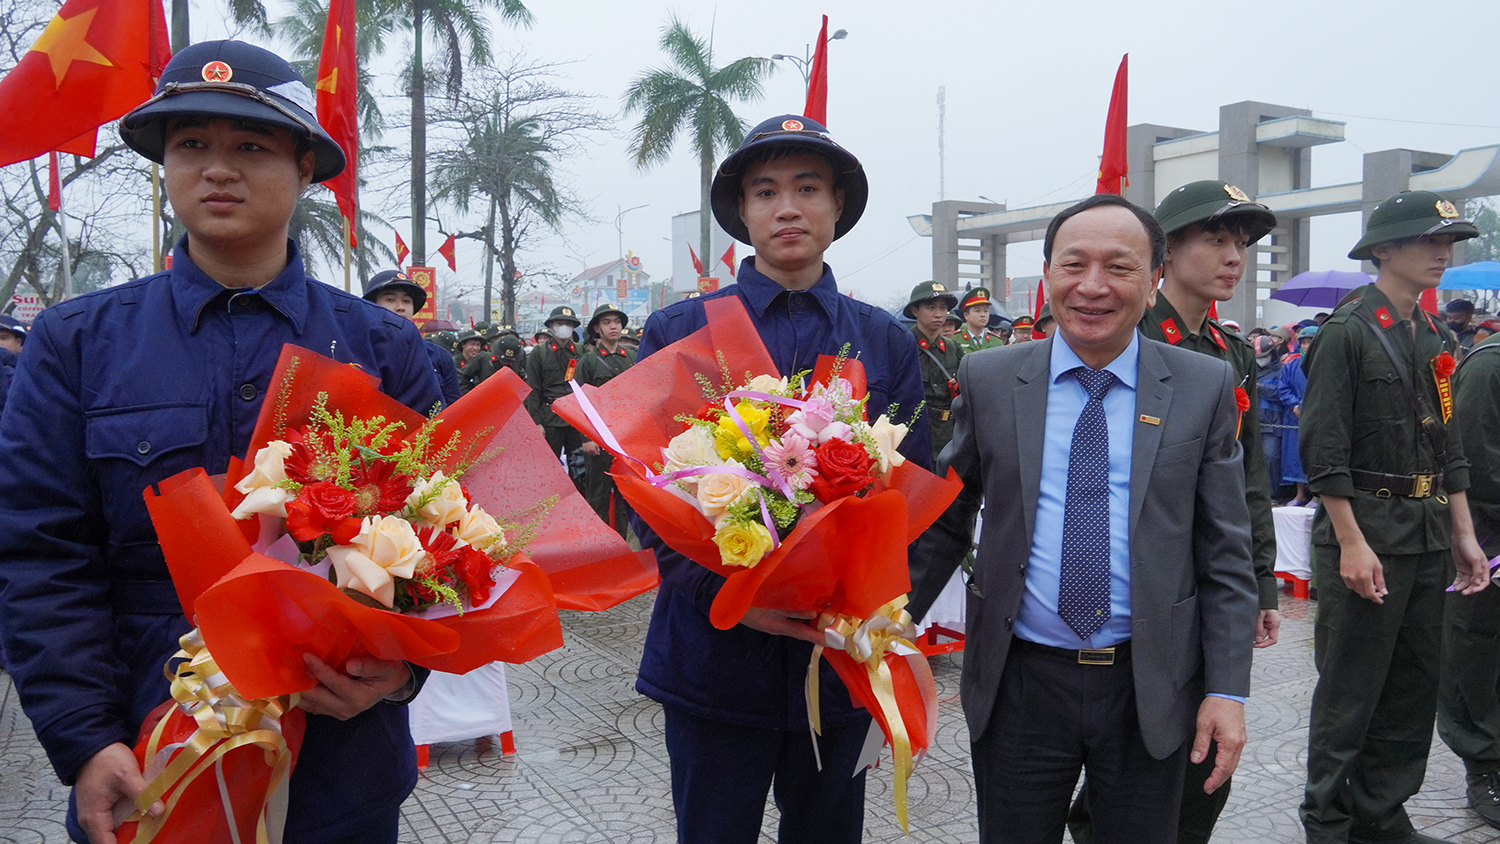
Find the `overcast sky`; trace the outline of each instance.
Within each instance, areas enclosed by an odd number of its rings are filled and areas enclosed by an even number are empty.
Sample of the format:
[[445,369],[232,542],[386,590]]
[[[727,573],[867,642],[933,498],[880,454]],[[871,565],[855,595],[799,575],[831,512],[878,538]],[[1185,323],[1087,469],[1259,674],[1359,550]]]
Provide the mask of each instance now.
[[[829,130],[863,161],[871,185],[870,202],[859,225],[827,253],[842,288],[877,302],[931,277],[931,240],[915,236],[906,216],[926,212],[939,196],[937,90],[946,87],[946,196],[951,199],[989,196],[1013,208],[1086,196],[1092,192],[1113,75],[1123,53],[1130,53],[1130,120],[1214,131],[1220,105],[1249,99],[1310,109],[1319,117],[1347,122],[1345,142],[1313,149],[1314,185],[1358,180],[1362,153],[1400,146],[1446,153],[1500,143],[1496,90],[1500,58],[1495,42],[1500,5],[1494,2],[1421,6],[1393,0],[1229,3],[1179,2],[997,2],[828,0],[820,4],[780,0],[734,3],[687,0],[668,6],[613,0],[526,1],[536,20],[531,30],[494,26],[496,51],[522,49],[531,59],[570,61],[561,84],[600,97],[600,110],[618,114],[621,94],[639,72],[665,63],[656,42],[670,11],[678,12],[698,34],[711,35],[718,65],[746,55],[799,54],[816,38],[822,12],[850,36],[830,45]],[[590,156],[565,163],[566,176],[594,210],[597,225],[572,225],[522,257],[569,272],[611,260],[616,252],[615,209],[646,204],[623,219],[624,243],[658,279],[670,276],[670,217],[698,207],[697,159],[683,143],[669,163],[642,174],[625,152],[632,119],[621,116],[615,137],[602,137]],[[1313,221],[1314,269],[1357,269],[1343,256],[1360,233],[1357,214]],[[737,106],[750,125],[773,114],[801,111],[805,93],[798,69],[780,61],[761,101]],[[1039,246],[1012,246],[1008,271],[1014,277],[1040,273]],[[217,4],[201,2],[193,27],[195,39],[223,36]],[[477,278],[483,264],[476,243],[460,242],[459,275]],[[374,208],[407,230],[405,207]],[[429,252],[442,241],[430,231]],[[398,132],[385,141],[406,146]]]

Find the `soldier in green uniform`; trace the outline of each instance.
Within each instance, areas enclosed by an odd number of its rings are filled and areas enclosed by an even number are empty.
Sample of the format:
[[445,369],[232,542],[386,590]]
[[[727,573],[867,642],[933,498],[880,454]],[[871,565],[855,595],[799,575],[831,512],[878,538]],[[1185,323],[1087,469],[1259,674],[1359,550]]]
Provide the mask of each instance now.
[[[1254,646],[1262,648],[1276,644],[1280,625],[1277,581],[1274,574],[1276,551],[1271,499],[1258,418],[1255,350],[1248,341],[1207,316],[1212,303],[1231,300],[1250,261],[1249,247],[1270,232],[1276,222],[1274,214],[1237,188],[1219,180],[1197,181],[1170,191],[1153,213],[1169,239],[1163,281],[1153,305],[1147,309],[1138,328],[1145,337],[1227,361],[1236,375],[1241,412],[1238,436],[1241,444],[1252,533],[1252,557],[1259,590],[1259,607]],[[1178,841],[1182,844],[1206,843],[1227,801],[1232,783],[1229,779],[1211,795],[1201,787],[1213,770],[1215,751],[1211,748],[1201,763],[1189,764],[1179,818]],[[1069,823],[1076,843],[1091,841],[1086,808],[1076,804]]]
[[464,331],[458,335],[457,350],[454,360],[462,393],[466,394],[483,381],[488,374],[486,349],[484,337],[478,329],[472,328]]
[[1311,492],[1322,497],[1313,522],[1314,571],[1319,590],[1314,646],[1319,677],[1312,700],[1305,798],[1300,811],[1309,844],[1437,841],[1414,831],[1403,805],[1422,785],[1435,720],[1445,586],[1470,595],[1488,584],[1487,564],[1475,537],[1467,500],[1470,472],[1458,427],[1446,424],[1453,407],[1448,375],[1458,343],[1446,324],[1416,307],[1420,292],[1438,285],[1455,241],[1476,237],[1479,231],[1439,195],[1416,190],[1388,198],[1371,212],[1364,235],[1348,257],[1375,263],[1379,277],[1328,319],[1302,362],[1309,380],[1300,418],[1300,452]]
[[559,306],[553,309],[545,324],[551,336],[546,339],[538,338],[538,344],[526,358],[525,379],[532,390],[526,400],[527,409],[545,437],[552,453],[561,455],[575,484],[583,492],[582,435],[551,410],[553,400],[571,393],[569,382],[575,378],[578,359],[578,348],[574,339],[576,329],[582,324],[570,306]]
[[951,439],[953,430],[951,404],[957,393],[957,373],[962,351],[959,344],[942,336],[942,329],[950,310],[957,305],[959,299],[940,282],[928,281],[915,286],[903,314],[917,322],[912,330],[917,343],[924,387],[925,415],[931,431],[933,461],[936,466],[938,456]]
[[965,324],[956,339],[964,353],[969,353],[983,349],[997,347],[1005,345],[1003,338],[989,330],[989,322],[991,307],[989,290],[977,286],[966,293],[959,307]]
[[524,363],[526,356],[522,342],[513,329],[501,333],[495,341],[491,344],[490,353],[493,369],[508,368],[524,379]]
[[1031,316],[1025,315],[1021,315],[1014,320],[1012,324],[1012,337],[1009,344],[1016,344],[1026,342],[1030,342],[1033,338],[1033,332],[1034,320]]
[[[1500,692],[1500,589],[1489,588],[1476,595],[1447,594],[1437,724],[1440,737],[1466,764],[1468,802],[1486,823],[1500,829]],[[1493,559],[1500,554],[1500,334],[1472,346],[1454,377],[1455,404],[1452,422],[1459,429],[1470,464],[1469,504],[1476,534],[1486,557]]]
[[[589,335],[595,338],[594,344],[580,356],[576,376],[578,383],[601,386],[633,365],[636,360],[636,350],[626,346],[622,341],[629,316],[610,303],[603,303],[596,308],[587,327]],[[618,494],[614,483],[607,473],[614,458],[592,441],[585,440],[582,445],[585,467],[585,497],[598,515],[624,537],[627,532],[628,506]]]

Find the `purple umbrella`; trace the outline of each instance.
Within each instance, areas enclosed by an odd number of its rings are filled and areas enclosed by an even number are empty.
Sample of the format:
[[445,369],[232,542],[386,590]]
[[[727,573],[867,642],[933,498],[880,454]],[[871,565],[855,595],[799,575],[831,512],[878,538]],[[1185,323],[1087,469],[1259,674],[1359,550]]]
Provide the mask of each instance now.
[[1344,296],[1354,289],[1371,283],[1375,280],[1364,272],[1335,271],[1310,271],[1296,275],[1271,294],[1270,298],[1305,307],[1317,307],[1332,310]]

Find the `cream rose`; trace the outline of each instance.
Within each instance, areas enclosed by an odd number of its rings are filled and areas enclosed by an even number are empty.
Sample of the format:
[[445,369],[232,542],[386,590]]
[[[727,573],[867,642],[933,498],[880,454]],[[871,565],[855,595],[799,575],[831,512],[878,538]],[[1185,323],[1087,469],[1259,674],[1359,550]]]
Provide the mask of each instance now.
[[[717,454],[714,438],[700,426],[694,425],[672,439],[667,447],[662,450],[665,474],[696,466],[715,465],[721,462]],[[689,476],[678,480],[691,490],[696,489],[698,478]]]
[[752,378],[745,389],[752,391],[777,394],[786,392],[788,386],[788,381],[786,377],[778,378],[763,374]]
[[887,415],[882,415],[870,428],[870,433],[876,444],[879,455],[878,473],[882,476],[905,462],[904,456],[899,453],[898,448],[908,432],[910,426],[903,424],[893,424]]
[[463,518],[468,508],[460,486],[457,482],[446,478],[441,471],[436,471],[430,479],[417,481],[406,501],[407,506],[414,507],[435,488],[440,488],[437,495],[417,510],[418,516],[434,527],[442,528]]
[[457,538],[487,553],[491,547],[505,544],[505,536],[498,522],[477,505],[466,511],[451,531]]
[[[726,509],[744,494],[752,485],[751,481],[738,475],[727,473],[714,473],[698,477],[697,502],[706,517],[716,525]],[[731,461],[730,465],[739,465]]]
[[417,564],[426,553],[410,524],[395,516],[365,517],[360,532],[348,546],[338,545],[329,548],[328,557],[337,575],[337,587],[349,588],[367,595],[389,608],[394,605],[394,577],[412,578]]
[[285,505],[296,497],[294,492],[274,486],[287,479],[284,463],[293,447],[285,441],[275,440],[260,449],[256,454],[252,471],[235,484],[234,488],[246,496],[231,514],[236,519],[244,519],[259,513],[267,513],[282,517],[286,516]]

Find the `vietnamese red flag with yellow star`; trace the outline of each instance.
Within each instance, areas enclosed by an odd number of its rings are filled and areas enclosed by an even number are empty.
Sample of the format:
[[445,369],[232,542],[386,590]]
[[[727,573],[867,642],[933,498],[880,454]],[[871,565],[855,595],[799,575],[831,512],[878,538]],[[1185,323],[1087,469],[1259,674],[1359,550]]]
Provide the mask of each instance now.
[[349,223],[350,247],[356,246],[358,122],[356,94],[357,62],[355,43],[355,0],[331,0],[329,9],[316,84],[317,118],[322,127],[343,148],[347,163],[342,173],[322,183],[333,192],[341,214]]
[[156,81],[170,56],[162,0],[67,0],[28,52],[0,82],[0,166],[28,160],[53,150],[88,156],[94,155],[96,129],[146,101],[152,95]]
[[1107,115],[1105,136],[1096,190],[1096,194],[1108,194],[1123,195],[1123,185],[1128,185],[1128,167],[1126,137],[1127,131],[1128,54],[1125,54],[1118,68]]

